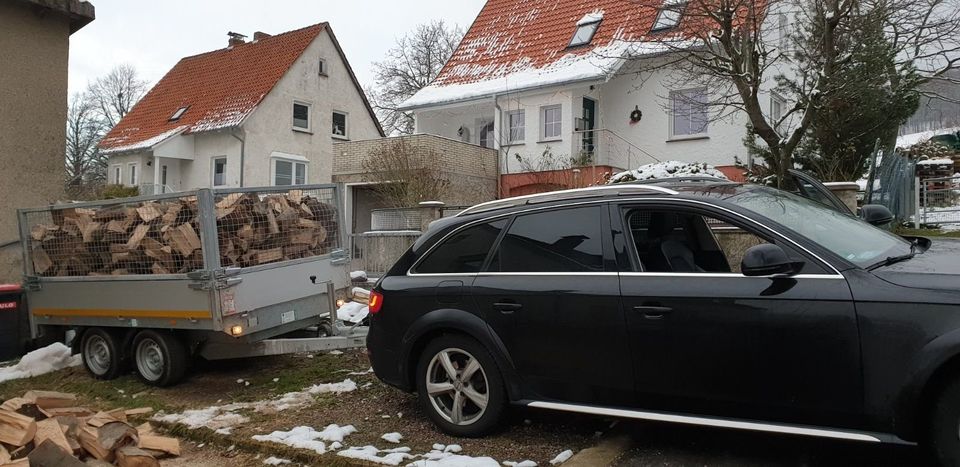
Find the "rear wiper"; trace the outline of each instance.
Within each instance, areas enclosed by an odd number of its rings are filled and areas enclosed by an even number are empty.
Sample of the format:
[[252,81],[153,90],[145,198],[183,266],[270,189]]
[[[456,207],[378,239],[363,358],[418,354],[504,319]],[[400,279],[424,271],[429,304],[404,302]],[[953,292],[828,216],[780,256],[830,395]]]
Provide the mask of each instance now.
[[876,269],[881,267],[888,266],[893,264],[911,259],[916,256],[917,245],[916,241],[911,241],[910,248],[910,253],[902,255],[888,257],[882,261],[879,262],[872,265],[867,268],[868,271]]

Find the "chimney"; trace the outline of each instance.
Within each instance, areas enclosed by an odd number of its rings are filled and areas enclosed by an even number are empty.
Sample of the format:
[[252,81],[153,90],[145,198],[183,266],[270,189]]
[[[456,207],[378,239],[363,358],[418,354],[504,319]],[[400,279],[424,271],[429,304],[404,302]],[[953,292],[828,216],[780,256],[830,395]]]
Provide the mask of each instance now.
[[232,32],[228,32],[228,45],[232,47],[235,46],[244,44],[247,36],[238,33]]
[[256,41],[267,38],[267,37],[271,37],[271,34],[259,31],[256,31],[253,36],[253,40]]

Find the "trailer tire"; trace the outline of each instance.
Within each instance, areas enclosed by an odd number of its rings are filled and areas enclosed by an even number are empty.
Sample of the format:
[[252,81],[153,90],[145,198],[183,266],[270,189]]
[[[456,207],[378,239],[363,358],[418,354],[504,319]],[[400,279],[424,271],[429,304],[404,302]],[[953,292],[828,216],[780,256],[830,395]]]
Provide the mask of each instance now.
[[94,378],[102,380],[111,380],[117,378],[123,370],[124,366],[121,346],[116,335],[101,328],[90,328],[83,333],[80,349],[82,360],[86,369]]
[[189,355],[183,342],[172,333],[164,331],[144,330],[136,335],[133,345],[133,359],[140,379],[150,385],[160,387],[170,386],[180,382],[186,373],[189,361]]

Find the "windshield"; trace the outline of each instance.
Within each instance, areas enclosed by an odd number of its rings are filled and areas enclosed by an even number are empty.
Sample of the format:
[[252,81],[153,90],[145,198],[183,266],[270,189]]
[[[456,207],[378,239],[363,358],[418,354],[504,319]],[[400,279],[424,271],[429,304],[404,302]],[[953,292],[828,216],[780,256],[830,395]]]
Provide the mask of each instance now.
[[910,243],[902,238],[857,219],[797,195],[767,187],[758,186],[748,191],[742,192],[726,200],[764,216],[794,231],[853,263],[864,268],[890,257],[911,253]]

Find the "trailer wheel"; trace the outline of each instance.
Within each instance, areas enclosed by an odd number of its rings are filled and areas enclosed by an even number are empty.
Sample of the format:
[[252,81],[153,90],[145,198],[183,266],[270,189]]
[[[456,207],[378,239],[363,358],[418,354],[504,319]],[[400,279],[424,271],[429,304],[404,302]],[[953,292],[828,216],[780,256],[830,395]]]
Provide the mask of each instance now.
[[101,328],[91,328],[84,332],[81,343],[81,352],[84,365],[87,370],[94,378],[104,380],[111,380],[118,377],[123,368],[122,361],[121,348],[115,335]]
[[188,354],[185,346],[176,336],[169,332],[145,330],[137,334],[134,340],[134,359],[138,374],[143,381],[151,385],[161,387],[170,386],[179,382],[185,375],[188,363]]

